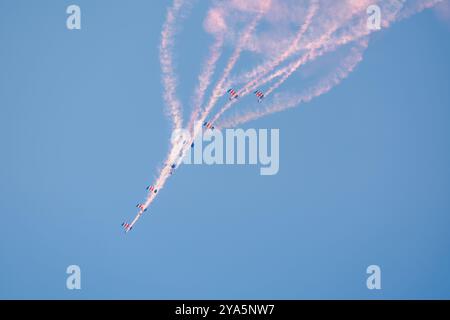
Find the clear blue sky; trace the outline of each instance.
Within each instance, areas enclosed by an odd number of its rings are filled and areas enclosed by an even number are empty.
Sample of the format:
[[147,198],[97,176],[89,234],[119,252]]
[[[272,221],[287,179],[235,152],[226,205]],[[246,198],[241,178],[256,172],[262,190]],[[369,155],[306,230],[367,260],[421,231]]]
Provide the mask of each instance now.
[[[0,0],[0,210],[2,221],[0,236],[0,298],[143,298],[147,299],[284,298],[450,298],[450,233],[450,125],[450,43],[449,30],[427,11],[373,37],[364,60],[349,78],[331,92],[302,107],[256,121],[250,126],[281,129],[280,174],[269,177],[259,176],[259,168],[248,166],[185,166],[180,169],[133,232],[125,236],[119,224],[135,214],[135,204],[144,198],[147,186],[166,153],[170,129],[162,110],[158,49],[161,28],[169,1],[75,1],[82,9],[82,31],[67,31],[65,9],[72,1],[48,1]],[[201,5],[194,10],[178,42],[181,99],[189,100],[208,37],[200,30],[203,13]],[[82,291],[66,290],[66,266],[77,263],[82,269]],[[375,263],[382,268],[382,290],[374,292],[366,289],[366,267]]]

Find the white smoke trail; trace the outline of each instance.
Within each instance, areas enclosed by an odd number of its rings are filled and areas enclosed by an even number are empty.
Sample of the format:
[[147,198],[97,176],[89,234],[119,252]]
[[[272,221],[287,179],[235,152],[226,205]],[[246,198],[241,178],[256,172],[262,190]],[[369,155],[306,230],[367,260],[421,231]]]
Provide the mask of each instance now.
[[198,78],[199,84],[195,90],[194,97],[194,106],[189,123],[189,131],[192,131],[192,127],[195,121],[198,117],[200,113],[202,104],[204,99],[205,93],[211,82],[211,79],[215,71],[217,62],[222,54],[222,50],[224,42],[224,38],[222,34],[219,34],[215,42],[210,48],[210,57],[206,62],[204,66],[203,70]]
[[[214,89],[213,94],[208,105],[203,112],[201,117],[201,121],[197,121],[200,125],[194,128],[193,140],[201,131],[201,123],[207,116],[213,107],[219,96],[219,92],[223,91],[223,85],[240,56],[240,55],[245,44],[261,19],[269,6],[271,0],[265,0],[262,10],[257,15],[247,28],[241,37],[239,42],[233,54],[229,60],[227,65],[220,80]],[[182,153],[186,146],[180,146],[176,144],[172,144],[171,150],[166,158],[165,165],[161,170],[155,184],[160,191],[164,187],[167,180],[171,175],[171,165],[177,162],[180,156],[180,152]],[[149,192],[145,202],[143,205],[144,209],[147,209],[155,199],[156,194]],[[165,62],[169,61],[170,63],[166,63],[170,72],[174,70],[171,68],[171,54],[164,56]],[[174,19],[173,13],[169,8],[168,17],[168,21],[173,23]],[[170,86],[168,92],[173,94],[175,86],[173,82],[169,81]],[[182,1],[175,0],[174,6],[178,11],[182,3]],[[181,129],[182,122],[175,126],[176,129]],[[170,35],[173,34],[173,29],[171,29],[166,33]],[[173,105],[174,99],[173,95],[169,101]],[[172,77],[167,77],[167,79],[171,80],[175,79]],[[166,49],[166,53],[170,53],[170,51]],[[170,37],[166,37],[166,39],[170,39]],[[170,47],[167,44],[166,47]],[[178,119],[175,116],[174,119]]]
[[184,0],[174,0],[173,5],[168,9],[166,18],[161,35],[160,56],[160,61],[162,72],[162,81],[164,89],[163,97],[167,107],[167,111],[172,121],[173,129],[177,129],[181,128],[183,123],[182,114],[182,104],[176,96],[177,82],[178,82],[173,65],[173,57],[174,37],[176,30],[176,25],[177,17],[186,1]]

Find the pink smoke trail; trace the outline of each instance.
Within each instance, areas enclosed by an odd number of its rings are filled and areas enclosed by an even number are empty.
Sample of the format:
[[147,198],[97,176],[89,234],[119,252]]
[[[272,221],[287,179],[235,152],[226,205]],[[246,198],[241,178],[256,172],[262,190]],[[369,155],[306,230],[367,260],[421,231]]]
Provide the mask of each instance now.
[[202,121],[204,121],[210,112],[217,102],[217,101],[223,94],[224,88],[224,84],[226,81],[233,68],[237,62],[245,45],[254,31],[257,25],[264,15],[270,6],[271,0],[266,0],[262,5],[260,12],[256,16],[248,26],[244,32],[239,39],[238,43],[234,51],[227,64],[221,77],[213,91],[212,95],[207,105],[204,110],[200,119]]
[[[303,57],[286,69],[282,70],[280,73],[273,75],[277,77],[281,73],[285,74],[270,88],[266,92],[266,96],[268,96],[282,85],[293,73],[297,71],[299,67],[309,60],[312,60],[330,50],[334,50],[338,47],[346,44],[359,38],[367,36],[374,31],[362,25],[358,28],[356,33],[353,29],[353,34],[345,35],[338,40],[328,48],[316,54],[313,52],[308,53],[309,58],[307,57]],[[416,7],[415,7],[398,17],[398,19],[402,19],[408,16],[434,6],[443,0],[434,0],[421,3]],[[383,27],[387,28],[395,21],[395,19],[403,7],[404,3],[402,1],[397,4],[397,6],[383,21]]]
[[329,75],[318,85],[302,95],[289,97],[262,110],[256,110],[228,119],[217,125],[218,128],[222,128],[235,127],[241,124],[258,119],[265,116],[291,108],[295,107],[300,104],[311,101],[314,98],[324,94],[329,91],[347,77],[362,60],[364,52],[368,45],[368,39],[363,39],[357,46],[353,48],[351,54],[345,58],[341,66],[334,72]]
[[[256,79],[249,82],[239,91],[239,96],[243,97],[258,87],[262,86],[276,78],[283,76],[276,86],[270,89],[265,94],[266,98],[274,90],[280,86],[284,81],[302,65],[307,62],[315,59],[330,50],[335,50],[338,46],[355,40],[356,38],[344,35],[334,46],[330,46],[327,50],[317,51],[320,48],[332,41],[332,36],[342,25],[345,21],[350,20],[357,14],[361,12],[361,7],[364,3],[353,3],[348,14],[344,17],[344,21],[333,21],[326,33],[321,36],[318,40],[308,43],[305,47],[306,53],[297,60],[289,65],[274,72],[272,72],[277,66],[283,62],[293,54],[297,52],[297,48],[300,40],[311,24],[319,5],[317,1],[313,1],[310,8],[304,23],[296,36],[295,40],[291,45],[280,57],[276,59],[273,68],[270,63],[265,67],[258,67],[263,70],[251,73],[261,73]],[[223,107],[219,111],[214,117],[212,121],[214,123],[227,111],[234,105],[236,101],[230,101]],[[271,72],[271,74],[264,78],[262,77]],[[367,35],[367,33],[363,33],[360,37]]]
[[246,84],[241,91],[246,92],[254,86],[268,73],[278,66],[293,54],[297,52],[300,41],[310,26],[319,8],[319,4],[318,0],[313,0],[310,5],[306,16],[304,21],[294,39],[289,47],[281,54],[267,65],[266,65],[261,68],[255,68],[260,70],[257,70],[250,73],[255,74],[259,74],[255,78]]
[[399,14],[399,20],[405,19],[417,13],[422,11],[433,7],[440,3],[441,3],[445,0],[430,0],[426,1],[422,1],[420,2],[415,6],[413,6],[404,10],[404,11]]
[[[258,81],[251,81],[243,87],[239,93],[239,97],[244,97],[250,92],[255,89],[259,86],[262,86],[276,78],[282,75],[288,73],[292,69],[296,67],[296,70],[302,64],[309,60],[317,57],[317,55],[310,54],[315,50],[325,45],[329,41],[332,34],[338,29],[339,26],[336,22],[333,27],[327,31],[327,33],[322,36],[314,42],[307,45],[307,50],[310,50],[296,61],[290,64],[290,65],[272,73],[263,79],[264,74],[271,72],[276,66],[272,67],[272,69],[267,68],[262,76],[258,78]],[[236,101],[230,101],[222,107],[214,117],[212,121],[214,123],[227,111],[234,105]],[[282,54],[283,58],[277,65],[281,64],[285,60],[292,54],[296,51],[291,51],[289,55]],[[303,26],[308,26],[308,24],[304,24]],[[294,42],[291,47],[294,47]],[[297,47],[298,42],[295,45]],[[268,95],[266,92],[266,96]]]

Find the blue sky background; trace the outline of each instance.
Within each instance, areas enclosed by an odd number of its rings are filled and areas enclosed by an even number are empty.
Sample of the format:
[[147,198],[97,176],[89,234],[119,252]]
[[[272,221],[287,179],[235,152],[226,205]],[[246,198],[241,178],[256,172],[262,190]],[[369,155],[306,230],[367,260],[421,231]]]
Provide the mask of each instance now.
[[[68,1],[46,1],[0,0],[0,213],[3,221],[0,236],[0,298],[77,299],[81,298],[194,299],[239,298],[272,299],[329,298],[450,298],[449,257],[450,196],[450,91],[450,31],[429,11],[412,17],[373,37],[363,62],[340,87],[302,107],[253,122],[248,126],[280,129],[280,174],[260,177],[259,168],[250,166],[183,166],[179,170],[135,229],[125,237],[119,223],[135,216],[135,204],[145,197],[145,186],[149,184],[167,151],[170,128],[163,112],[158,51],[161,29],[169,1],[75,1],[82,9],[82,31],[68,31],[65,25]],[[208,38],[200,29],[205,7],[196,6],[177,42],[182,101],[189,101]],[[375,263],[382,268],[382,291],[369,291],[366,287],[366,267]],[[82,269],[82,291],[66,290],[66,268],[75,263]],[[297,86],[293,80],[285,86],[293,92]]]

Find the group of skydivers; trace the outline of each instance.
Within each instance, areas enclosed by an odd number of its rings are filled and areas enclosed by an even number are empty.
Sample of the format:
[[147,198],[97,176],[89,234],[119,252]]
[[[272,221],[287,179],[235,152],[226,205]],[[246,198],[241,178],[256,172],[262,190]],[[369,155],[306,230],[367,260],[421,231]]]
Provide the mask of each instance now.
[[[132,223],[122,223],[122,227],[124,228],[126,233],[133,228],[134,224],[137,220],[143,213],[147,211],[144,204],[139,203],[136,206],[140,211]],[[239,94],[232,88],[227,91],[229,95],[229,100],[231,101],[239,98]],[[265,96],[263,92],[259,90],[253,92],[257,98],[259,103],[261,103]],[[154,194],[157,194],[158,190],[156,186],[151,185],[146,187],[146,190]],[[203,122],[203,127],[211,130],[215,129],[214,125],[210,122]],[[176,164],[171,164],[169,173],[172,175],[176,168]],[[192,143],[190,148],[194,148],[194,143]]]
[[[238,99],[239,98],[239,94],[232,88],[227,91],[227,92],[229,95],[229,99],[230,101],[234,99]],[[259,102],[261,103],[265,96],[265,95],[262,91],[258,90],[257,89],[254,93],[256,96]]]

